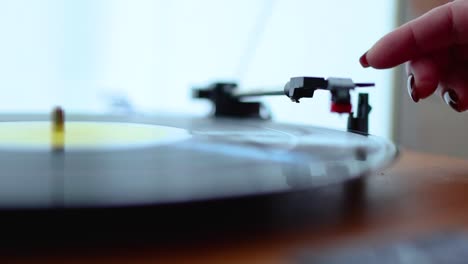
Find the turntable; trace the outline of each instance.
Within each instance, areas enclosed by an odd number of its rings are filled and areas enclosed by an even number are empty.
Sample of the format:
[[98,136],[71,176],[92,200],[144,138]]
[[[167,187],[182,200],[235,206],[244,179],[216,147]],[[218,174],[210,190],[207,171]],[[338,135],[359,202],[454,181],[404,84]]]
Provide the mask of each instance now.
[[[144,221],[146,230],[151,224],[167,227],[168,223],[180,222],[181,217],[197,218],[196,213],[219,217],[220,212],[214,213],[212,204],[222,204],[222,214],[235,211],[234,207],[226,207],[225,202],[234,203],[241,208],[247,208],[246,199],[252,204],[253,199],[268,199],[279,195],[308,191],[361,178],[390,164],[396,156],[396,147],[388,141],[368,134],[368,117],[370,110],[367,94],[360,94],[356,116],[352,111],[350,91],[357,87],[366,87],[374,84],[356,84],[349,79],[298,77],[290,79],[283,91],[254,92],[246,94],[238,94],[234,83],[217,83],[207,88],[194,90],[194,97],[212,100],[215,109],[213,118],[193,118],[177,116],[93,116],[66,114],[62,108],[53,109],[52,117],[43,115],[4,115],[0,124],[0,163],[3,171],[0,177],[0,221],[3,227],[8,226],[4,233],[16,237],[21,233],[29,238],[38,232],[49,233],[65,223],[74,226],[75,235],[92,226],[100,230],[107,228],[112,233],[122,229],[123,219],[133,218],[130,234]],[[348,132],[313,127],[277,124],[263,114],[261,103],[242,100],[248,97],[287,95],[293,102],[312,97],[316,89],[326,89],[332,93],[331,112],[349,113]],[[58,236],[71,233],[70,229],[59,229]],[[28,219],[34,218],[35,227],[27,227]]]

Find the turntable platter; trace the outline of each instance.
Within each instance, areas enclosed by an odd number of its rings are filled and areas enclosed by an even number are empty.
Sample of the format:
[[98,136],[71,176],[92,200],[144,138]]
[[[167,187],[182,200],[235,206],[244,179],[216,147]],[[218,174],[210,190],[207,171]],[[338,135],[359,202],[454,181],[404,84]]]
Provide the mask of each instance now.
[[[185,139],[190,137],[189,133],[183,129],[154,125],[111,122],[72,122],[66,123],[66,132],[63,133],[62,145],[68,151],[76,151],[80,150],[95,151],[107,149],[132,148],[150,146],[169,143]],[[33,151],[49,151],[52,145],[56,143],[58,136],[53,133],[50,122],[43,121],[27,122],[6,122],[0,123],[0,150]]]
[[168,204],[288,192],[313,188],[349,180],[379,169],[389,164],[396,156],[396,147],[391,143],[380,138],[320,128],[278,124],[271,121],[170,117],[72,116],[66,118],[65,133],[64,148],[60,153],[49,149],[50,140],[48,117],[39,115],[12,115],[1,117],[4,123],[0,124],[0,163],[3,171],[0,177],[0,209],[83,208],[98,208]]

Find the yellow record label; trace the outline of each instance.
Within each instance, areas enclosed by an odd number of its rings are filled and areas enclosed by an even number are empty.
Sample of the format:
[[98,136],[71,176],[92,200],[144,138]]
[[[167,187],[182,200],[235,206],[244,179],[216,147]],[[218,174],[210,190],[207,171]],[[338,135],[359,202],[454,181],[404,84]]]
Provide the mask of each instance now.
[[97,122],[66,122],[63,129],[57,129],[49,122],[6,122],[0,123],[0,149],[29,150],[45,150],[57,148],[68,150],[97,150],[119,148],[130,148],[172,143],[189,138],[190,134],[185,130],[177,128],[162,126],[145,124],[125,123]]

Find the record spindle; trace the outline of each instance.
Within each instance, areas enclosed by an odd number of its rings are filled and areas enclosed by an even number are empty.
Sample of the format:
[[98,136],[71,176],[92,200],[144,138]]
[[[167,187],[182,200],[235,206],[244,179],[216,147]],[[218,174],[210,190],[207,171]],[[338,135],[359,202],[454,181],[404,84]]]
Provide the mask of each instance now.
[[52,150],[55,152],[63,152],[64,150],[65,138],[65,121],[64,112],[62,108],[60,107],[55,107],[52,113],[52,129],[51,136]]

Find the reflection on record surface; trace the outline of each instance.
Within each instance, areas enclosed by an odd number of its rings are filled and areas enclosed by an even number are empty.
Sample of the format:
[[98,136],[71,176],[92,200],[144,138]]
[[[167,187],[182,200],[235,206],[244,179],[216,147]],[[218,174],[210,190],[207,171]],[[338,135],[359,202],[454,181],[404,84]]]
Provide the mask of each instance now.
[[[72,124],[92,124],[99,129],[101,138],[114,138],[123,132],[118,127],[135,128],[137,132],[143,127],[143,137],[149,131],[184,136],[162,144],[133,144],[132,138],[127,138],[123,148],[97,147],[90,143],[83,148],[67,149],[66,143],[63,151],[58,153],[45,148],[39,151],[28,151],[27,146],[19,149],[11,148],[0,148],[0,160],[4,172],[0,177],[0,208],[104,207],[146,205],[195,201],[294,191],[337,183],[358,177],[386,166],[393,160],[396,154],[396,147],[383,139],[321,128],[278,124],[268,121],[219,119],[197,119],[178,117],[148,117],[72,116],[67,120]],[[20,116],[4,117],[4,121],[36,122],[48,120],[43,116]]]

